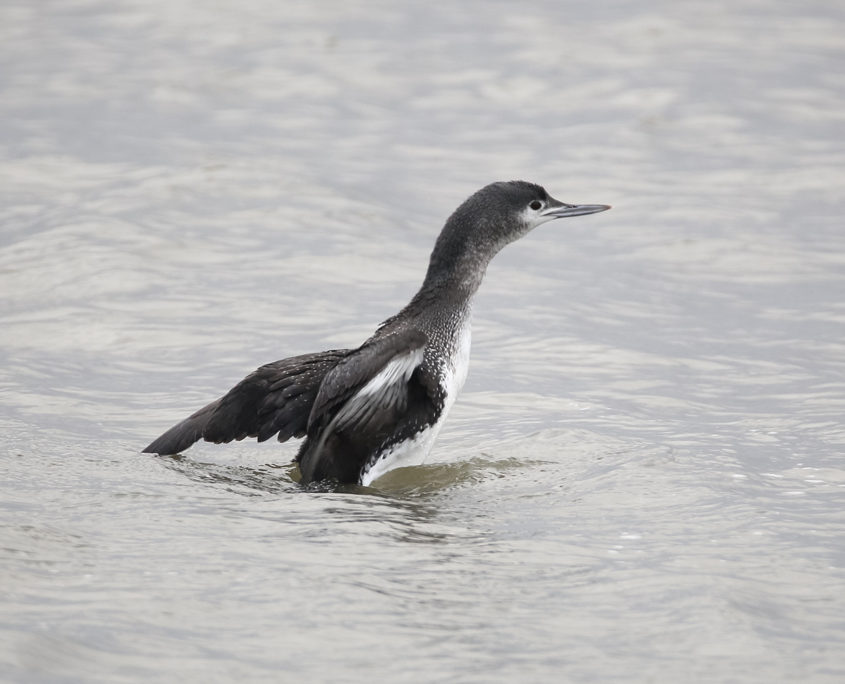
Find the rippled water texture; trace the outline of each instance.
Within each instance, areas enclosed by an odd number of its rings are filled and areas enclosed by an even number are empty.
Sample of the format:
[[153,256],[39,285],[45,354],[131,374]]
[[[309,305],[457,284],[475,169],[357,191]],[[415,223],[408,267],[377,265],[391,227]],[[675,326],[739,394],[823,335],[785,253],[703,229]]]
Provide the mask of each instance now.
[[[842,682],[845,676],[845,6],[827,2],[533,2],[396,3],[145,0],[4,1],[0,10],[0,680],[14,682],[516,682]],[[427,465],[392,473],[371,487],[304,492],[291,479],[292,444],[199,445],[175,460],[137,453],[163,429],[225,390],[259,364],[298,353],[357,344],[416,291],[441,222],[468,194],[491,180],[532,179],[565,201],[614,204],[611,212],[546,224],[495,259],[476,303],[470,379]]]

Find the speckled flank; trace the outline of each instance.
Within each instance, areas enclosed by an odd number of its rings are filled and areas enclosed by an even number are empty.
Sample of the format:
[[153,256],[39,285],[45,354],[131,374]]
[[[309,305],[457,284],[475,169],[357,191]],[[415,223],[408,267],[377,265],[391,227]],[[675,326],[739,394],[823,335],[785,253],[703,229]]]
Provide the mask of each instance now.
[[393,469],[424,464],[453,405],[465,382],[468,372],[471,344],[471,314],[467,309],[456,339],[450,341],[455,351],[450,357],[442,356],[431,348],[426,350],[425,363],[435,368],[438,382],[437,400],[440,407],[439,417],[432,425],[419,425],[419,431],[408,440],[388,445],[362,470],[360,483],[366,486]]

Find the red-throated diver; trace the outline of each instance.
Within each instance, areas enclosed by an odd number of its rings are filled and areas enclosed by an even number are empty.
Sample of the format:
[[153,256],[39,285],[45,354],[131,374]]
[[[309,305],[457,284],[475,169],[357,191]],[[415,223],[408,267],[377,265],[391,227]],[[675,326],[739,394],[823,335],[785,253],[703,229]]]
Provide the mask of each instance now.
[[608,205],[569,205],[550,197],[543,187],[523,181],[491,183],[468,198],[447,220],[435,244],[423,285],[407,306],[379,326],[374,335],[356,349],[333,350],[288,358],[258,368],[225,394],[167,431],[143,450],[150,453],[175,455],[201,439],[219,444],[254,436],[261,442],[277,434],[279,441],[305,437],[297,455],[303,484],[323,480],[367,484],[396,467],[423,463],[466,377],[469,357],[471,303],[492,257],[504,247],[546,221],[608,210]]

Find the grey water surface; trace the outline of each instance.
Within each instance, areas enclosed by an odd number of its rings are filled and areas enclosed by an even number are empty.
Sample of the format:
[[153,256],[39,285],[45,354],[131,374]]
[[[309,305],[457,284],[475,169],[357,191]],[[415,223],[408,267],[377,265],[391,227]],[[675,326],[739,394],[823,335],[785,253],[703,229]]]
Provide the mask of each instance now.
[[[18,682],[843,682],[845,672],[845,5],[817,0],[704,2],[314,2],[146,0],[3,0],[0,20],[0,681]],[[389,474],[370,488],[304,491],[294,481],[292,444],[199,445],[170,460],[138,453],[151,439],[265,362],[309,351],[358,344],[415,292],[442,221],[467,195],[488,182],[513,178],[537,181],[563,201],[613,204],[613,211],[546,224],[496,257],[476,302],[473,355],[468,382],[427,464]]]

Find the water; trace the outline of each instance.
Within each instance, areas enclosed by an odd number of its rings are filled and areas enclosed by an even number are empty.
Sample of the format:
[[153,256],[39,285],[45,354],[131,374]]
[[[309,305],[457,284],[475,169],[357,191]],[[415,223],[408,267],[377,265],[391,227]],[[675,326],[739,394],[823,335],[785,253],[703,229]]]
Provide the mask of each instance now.
[[[0,11],[0,505],[0,679],[12,682],[305,681],[838,682],[845,679],[845,99],[845,8],[822,2],[643,3],[469,2],[436,8],[398,3],[6,1]],[[564,201],[614,204],[612,212],[547,224],[497,257],[476,302],[473,356],[468,383],[426,466],[394,472],[367,490],[304,492],[291,480],[292,444],[197,445],[177,461],[137,453],[152,438],[265,362],[302,352],[357,344],[416,291],[439,225],[462,198],[491,180],[537,180]]]

